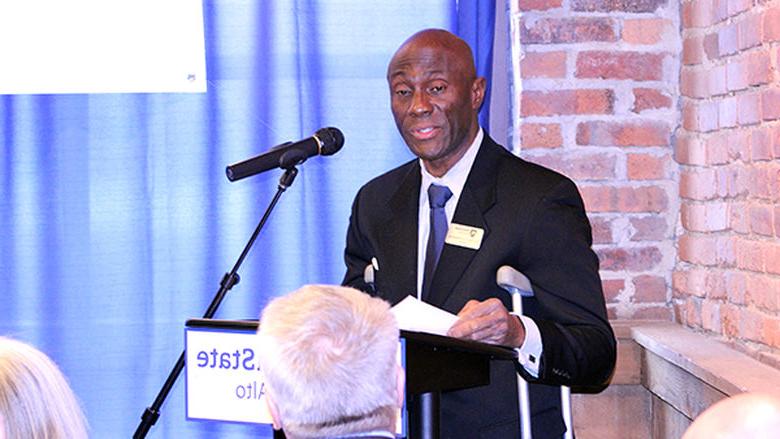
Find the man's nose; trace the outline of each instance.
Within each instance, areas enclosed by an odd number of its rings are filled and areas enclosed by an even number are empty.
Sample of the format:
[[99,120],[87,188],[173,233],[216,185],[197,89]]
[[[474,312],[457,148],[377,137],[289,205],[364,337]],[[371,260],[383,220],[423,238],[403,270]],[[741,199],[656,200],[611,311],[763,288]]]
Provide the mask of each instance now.
[[432,110],[432,107],[430,101],[430,97],[423,91],[415,91],[413,95],[410,111],[413,115],[422,116],[430,114]]

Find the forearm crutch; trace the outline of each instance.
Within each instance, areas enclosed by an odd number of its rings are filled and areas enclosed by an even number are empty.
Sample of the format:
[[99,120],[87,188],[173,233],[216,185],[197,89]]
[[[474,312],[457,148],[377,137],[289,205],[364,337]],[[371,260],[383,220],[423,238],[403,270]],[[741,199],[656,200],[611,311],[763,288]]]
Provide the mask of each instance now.
[[[522,297],[532,297],[534,294],[532,286],[529,280],[524,274],[513,268],[505,265],[500,267],[497,272],[496,278],[498,286],[511,294],[513,311],[517,315],[522,315]],[[522,437],[522,439],[531,439],[530,405],[528,391],[528,384],[518,372],[517,377]],[[561,386],[561,400],[562,414],[566,428],[565,439],[573,439],[570,393],[570,389],[566,386]]]

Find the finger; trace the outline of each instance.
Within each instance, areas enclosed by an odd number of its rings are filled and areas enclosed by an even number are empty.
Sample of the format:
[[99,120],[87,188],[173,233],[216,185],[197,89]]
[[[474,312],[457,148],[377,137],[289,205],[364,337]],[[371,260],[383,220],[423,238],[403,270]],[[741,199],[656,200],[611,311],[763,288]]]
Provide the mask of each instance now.
[[512,340],[513,336],[511,332],[513,331],[511,319],[516,317],[501,312],[497,312],[486,316],[470,320],[466,322],[465,328],[459,328],[461,338],[495,344],[518,345],[522,342],[522,339],[516,343]]
[[473,331],[468,320],[459,320],[448,330],[447,335],[451,337],[458,338],[468,338]]
[[503,308],[503,304],[498,299],[492,298],[481,302],[474,300],[469,301],[458,314],[458,317],[463,318],[474,318],[492,313]]
[[495,331],[497,327],[499,332],[502,324],[505,326],[505,320],[501,317],[500,313],[493,313],[489,315],[472,318],[461,318],[454,324],[448,333],[450,336],[469,339],[477,339],[475,334],[488,331],[488,332]]
[[506,309],[501,301],[495,298],[492,298],[482,302],[481,301],[478,307],[475,307],[474,311],[479,315],[487,315],[496,313],[503,314],[507,313]]
[[474,319],[466,319],[457,321],[455,325],[452,326],[448,332],[448,335],[452,337],[467,339],[472,339],[472,335],[477,331],[481,329],[477,323]]
[[499,344],[503,343],[503,342],[506,337],[506,331],[501,328],[501,325],[495,325],[493,326],[481,328],[469,334],[468,337],[463,337],[467,339],[484,343]]
[[461,317],[469,314],[473,312],[474,309],[479,307],[480,302],[472,299],[467,302],[464,306],[458,313],[458,317]]

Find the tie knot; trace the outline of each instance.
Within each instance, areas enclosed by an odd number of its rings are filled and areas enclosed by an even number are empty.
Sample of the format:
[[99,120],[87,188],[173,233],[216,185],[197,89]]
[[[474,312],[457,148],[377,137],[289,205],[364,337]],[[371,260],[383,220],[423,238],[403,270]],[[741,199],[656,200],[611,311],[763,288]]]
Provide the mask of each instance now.
[[450,190],[447,186],[443,186],[431,184],[428,189],[428,195],[430,208],[443,208],[448,200],[452,196],[452,192]]

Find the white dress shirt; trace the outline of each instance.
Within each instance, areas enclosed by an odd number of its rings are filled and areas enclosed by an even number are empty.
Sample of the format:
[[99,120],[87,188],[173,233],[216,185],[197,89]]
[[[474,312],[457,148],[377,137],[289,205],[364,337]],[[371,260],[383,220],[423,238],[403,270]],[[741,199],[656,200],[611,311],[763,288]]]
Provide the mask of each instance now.
[[[455,210],[469,174],[475,160],[484,136],[481,126],[474,140],[460,160],[441,177],[436,177],[430,174],[425,168],[421,158],[419,162],[422,175],[419,202],[418,225],[417,297],[421,300],[421,295],[428,237],[430,230],[430,210],[427,189],[432,184],[446,186],[452,191],[452,196],[445,205],[445,213],[447,218],[448,226],[451,224]],[[538,377],[539,360],[543,349],[540,332],[535,322],[527,316],[518,315],[525,329],[526,335],[523,345],[518,350],[518,361],[533,377]]]

